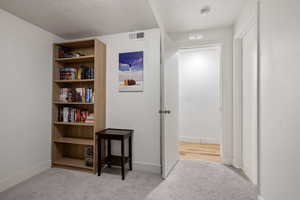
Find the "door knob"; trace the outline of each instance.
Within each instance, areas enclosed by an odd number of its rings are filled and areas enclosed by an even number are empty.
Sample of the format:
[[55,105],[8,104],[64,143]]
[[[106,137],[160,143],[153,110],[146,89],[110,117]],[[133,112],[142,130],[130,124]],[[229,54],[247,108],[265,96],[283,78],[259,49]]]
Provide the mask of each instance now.
[[169,110],[159,110],[159,113],[162,114],[170,114],[172,112]]

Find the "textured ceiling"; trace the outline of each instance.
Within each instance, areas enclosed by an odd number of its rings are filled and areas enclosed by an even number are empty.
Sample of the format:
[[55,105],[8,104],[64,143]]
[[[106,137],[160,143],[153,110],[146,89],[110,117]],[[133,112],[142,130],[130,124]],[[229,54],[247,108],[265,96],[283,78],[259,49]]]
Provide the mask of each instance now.
[[19,17],[48,31],[67,39],[85,37],[91,36],[133,31],[158,27],[157,24],[147,0],[0,0],[0,8],[1,8]]

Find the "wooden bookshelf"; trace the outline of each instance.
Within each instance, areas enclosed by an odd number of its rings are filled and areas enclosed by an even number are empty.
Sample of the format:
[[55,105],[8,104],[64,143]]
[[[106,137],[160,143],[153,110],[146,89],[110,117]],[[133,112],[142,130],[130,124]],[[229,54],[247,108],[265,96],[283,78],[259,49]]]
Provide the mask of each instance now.
[[[106,45],[97,40],[83,40],[85,41],[80,41],[61,43],[57,43],[53,45],[53,78],[52,111],[52,167],[59,167],[83,170],[87,170],[95,173],[97,168],[97,146],[95,133],[105,128],[105,122],[106,80],[105,76],[106,72]],[[92,88],[94,91],[94,102],[61,102],[59,96],[61,88]],[[90,113],[94,113],[95,118],[94,123],[78,122],[65,122],[59,121],[59,109],[63,107],[69,107],[86,110]],[[60,80],[60,76],[59,72],[60,68],[73,68],[77,69],[83,66],[86,66],[94,68],[94,79],[68,80]],[[59,47],[67,48],[72,51],[84,54],[85,56],[70,58],[59,58]],[[91,146],[93,149],[93,166],[87,166],[85,162],[84,153],[84,146]],[[103,149],[105,144],[101,145]]]

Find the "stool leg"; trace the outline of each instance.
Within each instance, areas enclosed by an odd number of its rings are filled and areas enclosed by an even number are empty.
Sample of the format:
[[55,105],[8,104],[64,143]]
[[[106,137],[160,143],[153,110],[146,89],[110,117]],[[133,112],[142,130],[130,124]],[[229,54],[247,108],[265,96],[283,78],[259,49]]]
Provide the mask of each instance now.
[[125,174],[124,159],[124,139],[122,139],[121,142],[121,164],[122,176],[122,180],[126,179],[125,178]]
[[101,163],[101,139],[99,135],[98,138],[98,176],[102,175],[101,174],[101,166],[102,168]]
[[111,168],[111,163],[110,165],[111,159],[111,139],[108,139],[108,167]]
[[130,135],[129,140],[129,168],[131,172],[132,170],[132,138]]

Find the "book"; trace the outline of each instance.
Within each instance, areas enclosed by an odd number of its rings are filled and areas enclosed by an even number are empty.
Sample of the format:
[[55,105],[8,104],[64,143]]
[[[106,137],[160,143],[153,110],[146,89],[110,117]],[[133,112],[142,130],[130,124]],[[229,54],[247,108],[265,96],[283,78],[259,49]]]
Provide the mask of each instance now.
[[81,74],[82,68],[80,68],[82,67],[78,68],[77,75],[77,79],[80,80],[81,78]]
[[61,102],[68,102],[67,97],[68,92],[68,88],[60,88],[60,92],[59,99]]
[[63,107],[63,122],[68,122],[69,120],[69,108],[67,107]]
[[76,93],[75,96],[76,94],[76,102],[82,102],[83,96],[84,98],[83,93],[83,88],[77,88],[75,89]]
[[89,94],[90,96],[89,92],[90,94],[89,88],[86,88],[86,102],[89,103],[90,103],[89,98]]

